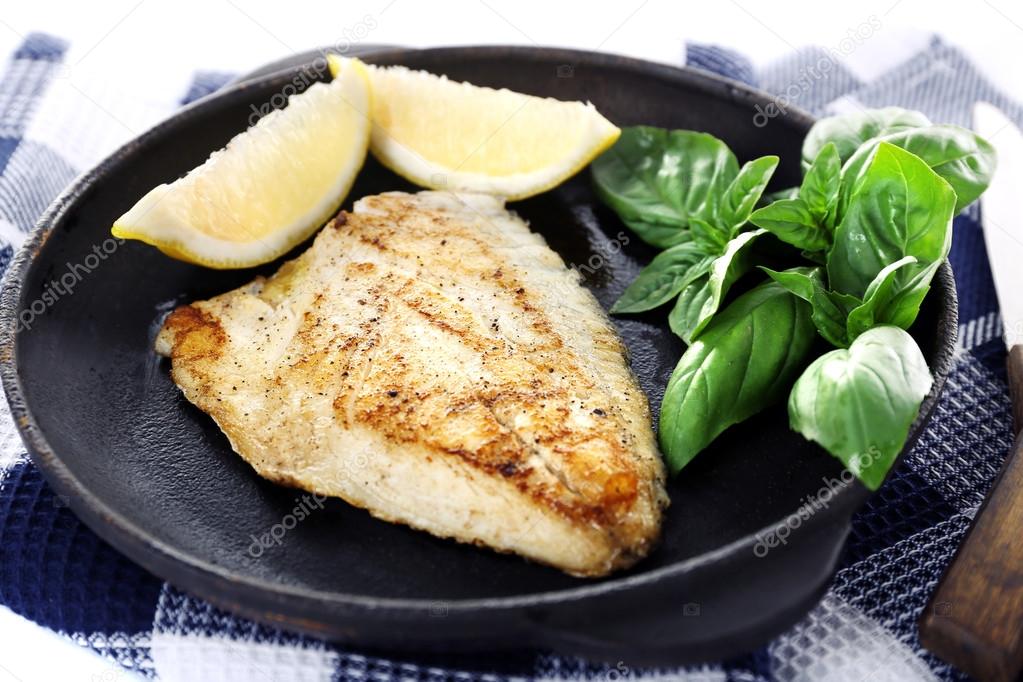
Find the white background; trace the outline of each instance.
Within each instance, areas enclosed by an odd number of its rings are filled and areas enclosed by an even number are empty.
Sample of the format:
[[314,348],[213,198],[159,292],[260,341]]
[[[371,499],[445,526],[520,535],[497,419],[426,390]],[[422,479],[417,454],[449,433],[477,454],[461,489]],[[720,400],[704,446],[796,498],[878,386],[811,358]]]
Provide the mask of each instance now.
[[[876,75],[881,63],[892,64],[892,54],[910,56],[928,33],[938,33],[967,52],[997,85],[1023,99],[1023,3],[1008,0],[939,2],[922,0],[857,0],[853,2],[794,2],[635,0],[556,2],[549,0],[465,0],[461,2],[423,2],[419,0],[337,0],[333,2],[243,2],[239,0],[112,0],[64,3],[29,0],[6,0],[0,10],[0,53],[7,54],[31,31],[44,31],[73,41],[64,77],[84,83],[100,81],[130,89],[141,98],[182,93],[194,68],[239,72],[304,49],[355,41],[415,46],[494,43],[552,45],[609,51],[675,64],[683,63],[685,39],[736,48],[761,65],[808,44],[837,47],[852,29],[876,18],[882,28],[850,56],[851,66],[862,79]],[[0,607],[0,682],[47,680],[121,680],[129,676]]]
[[856,49],[858,60],[868,60],[872,52],[896,50],[908,31],[933,31],[962,46],[1009,90],[1019,87],[1019,74],[1012,71],[1023,55],[1023,4],[1010,0],[943,1],[939,0],[857,0],[853,2],[772,2],[749,0],[604,0],[555,2],[551,0],[477,0],[425,2],[418,0],[336,0],[329,2],[214,0],[103,0],[99,2],[51,2],[32,0],[8,0],[0,14],[0,46],[36,29],[74,39],[73,68],[123,78],[139,78],[175,65],[239,71],[298,50],[341,42],[369,16],[375,25],[364,40],[412,46],[487,43],[556,45],[610,51],[674,63],[682,60],[684,38],[738,48],[762,64],[803,45],[837,46],[848,32],[874,16],[882,25],[866,49]]

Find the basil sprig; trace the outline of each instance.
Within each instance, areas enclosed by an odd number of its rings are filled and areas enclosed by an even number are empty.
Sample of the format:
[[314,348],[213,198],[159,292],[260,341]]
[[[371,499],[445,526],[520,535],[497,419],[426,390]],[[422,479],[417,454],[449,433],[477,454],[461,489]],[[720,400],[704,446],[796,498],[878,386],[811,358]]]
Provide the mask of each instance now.
[[732,284],[754,266],[750,248],[763,231],[747,232],[749,218],[762,195],[778,163],[778,156],[765,156],[739,166],[730,149],[720,140],[708,134],[682,130],[671,131],[643,126],[624,129],[616,144],[592,164],[594,183],[601,197],[643,241],[665,249],[642,271],[612,307],[612,313],[640,313],[677,300],[670,316],[671,329],[688,343],[700,332],[717,312]]
[[660,441],[670,471],[677,473],[726,428],[747,418],[783,397],[804,366],[814,338],[809,306],[776,283],[766,282],[739,297],[712,320],[683,355],[669,380],[662,403],[659,430]]
[[[725,429],[772,404],[789,390],[789,425],[842,461],[868,488],[877,489],[900,451],[932,381],[922,353],[906,330],[914,323],[934,275],[949,253],[953,216],[987,189],[996,164],[993,147],[974,133],[956,126],[934,125],[919,113],[892,107],[823,119],[814,125],[803,144],[801,186],[762,197],[779,159],[765,156],[740,167],[724,143],[706,134],[645,127],[626,129],[614,147],[594,163],[593,174],[598,193],[643,240],[664,249],[623,293],[611,312],[642,312],[676,300],[668,318],[671,328],[690,345],[669,380],[661,410],[660,441],[671,471],[678,472]],[[769,233],[803,257],[805,264],[779,271],[767,268],[754,244]],[[729,302],[730,288],[745,274],[758,267],[770,280]],[[837,348],[807,365],[818,335]]]

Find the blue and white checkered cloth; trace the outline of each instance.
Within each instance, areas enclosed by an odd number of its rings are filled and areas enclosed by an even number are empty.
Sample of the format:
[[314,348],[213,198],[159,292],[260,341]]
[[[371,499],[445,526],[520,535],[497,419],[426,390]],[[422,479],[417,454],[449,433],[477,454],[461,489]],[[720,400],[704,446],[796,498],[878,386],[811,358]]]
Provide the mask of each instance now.
[[[0,603],[143,676],[162,680],[310,680],[314,679],[491,680],[542,678],[548,680],[679,679],[708,680],[904,680],[963,679],[963,675],[921,650],[915,625],[928,597],[996,475],[1012,439],[1000,320],[976,205],[956,219],[951,259],[960,293],[961,348],[934,417],[912,453],[856,517],[843,562],[824,598],[799,624],[758,651],[715,665],[673,670],[643,670],[623,664],[609,667],[535,651],[509,657],[435,659],[428,663],[402,658],[388,659],[289,634],[232,616],[180,591],[137,566],[97,538],[56,497],[27,456],[3,403],[0,416]],[[160,99],[86,93],[63,71],[67,44],[43,34],[32,34],[7,59],[0,85],[0,269],[4,269],[44,208],[71,179],[132,134],[180,106],[225,84],[228,75],[197,73],[188,88]],[[881,75],[864,83],[834,50],[805,49],[758,71],[739,54],[706,45],[688,44],[686,63],[773,91],[797,106],[821,114],[857,106],[897,105],[924,111],[932,120],[969,126],[972,103],[980,98],[996,104],[1021,125],[1023,108],[993,87],[960,51],[935,38],[915,55],[879,71]]]

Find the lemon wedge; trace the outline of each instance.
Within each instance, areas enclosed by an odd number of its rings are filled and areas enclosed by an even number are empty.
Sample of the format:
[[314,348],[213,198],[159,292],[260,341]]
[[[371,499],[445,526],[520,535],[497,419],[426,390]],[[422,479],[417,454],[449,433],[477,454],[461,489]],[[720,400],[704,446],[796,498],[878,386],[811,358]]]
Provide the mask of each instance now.
[[371,89],[366,66],[357,60],[343,60],[331,83],[317,83],[289,98],[287,107],[273,111],[210,156],[208,160],[175,182],[154,187],[112,225],[112,233],[117,237],[141,240],[180,260],[220,269],[247,267],[271,261],[306,239],[338,209],[364,162],[370,138]]
[[[444,77],[399,66],[368,67],[373,93],[371,150],[380,162],[409,181],[429,188],[481,192],[518,200],[545,191],[567,179],[615,142],[621,132],[589,103],[561,101],[451,81]],[[332,55],[328,57],[332,72],[342,69],[347,60]]]

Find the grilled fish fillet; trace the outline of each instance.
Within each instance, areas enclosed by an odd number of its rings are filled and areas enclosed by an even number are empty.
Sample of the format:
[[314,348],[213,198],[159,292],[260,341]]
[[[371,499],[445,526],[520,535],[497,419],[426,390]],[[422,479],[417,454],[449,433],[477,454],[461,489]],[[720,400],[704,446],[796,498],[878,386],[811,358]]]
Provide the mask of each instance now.
[[623,344],[596,301],[562,260],[496,197],[424,191],[418,194],[390,193],[364,198],[325,227],[311,248],[269,278],[173,311],[156,339],[156,351],[171,358],[172,377],[188,399],[213,417],[238,453],[263,477],[320,494],[338,496],[384,520],[403,523],[438,535],[518,554],[580,576],[600,576],[638,561],[656,541],[665,505],[664,470],[652,430],[647,402],[627,364]]

